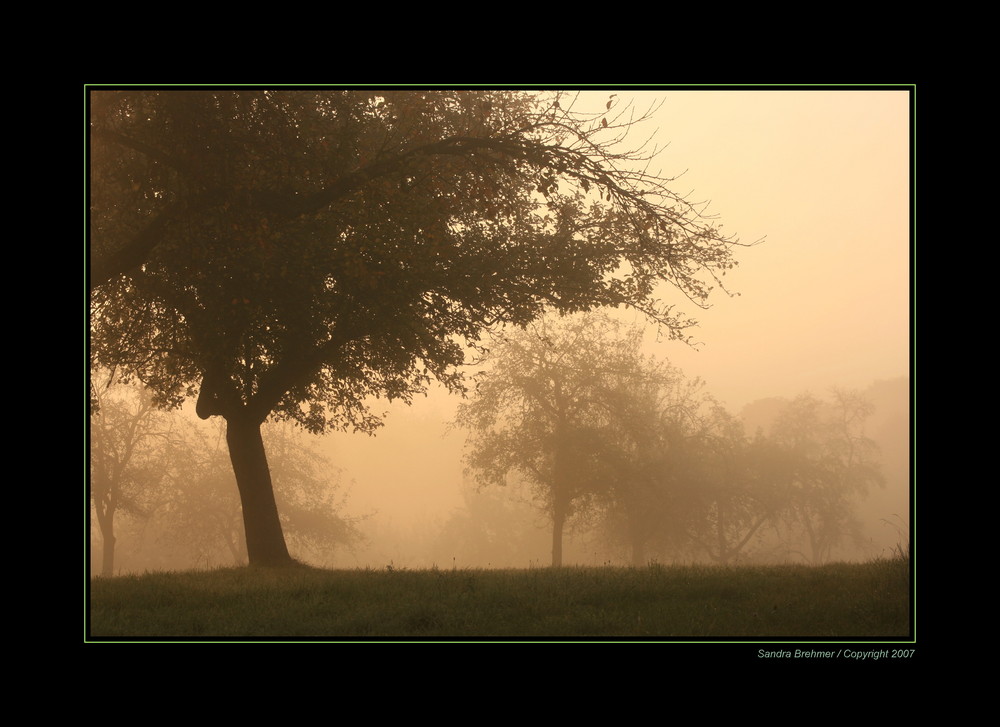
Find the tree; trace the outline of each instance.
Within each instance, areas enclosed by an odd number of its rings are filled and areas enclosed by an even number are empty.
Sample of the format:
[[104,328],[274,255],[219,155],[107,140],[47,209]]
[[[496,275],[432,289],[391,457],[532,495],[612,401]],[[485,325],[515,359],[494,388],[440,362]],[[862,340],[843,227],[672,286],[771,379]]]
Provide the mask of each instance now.
[[[299,556],[314,563],[321,563],[328,560],[335,550],[353,547],[364,539],[357,526],[367,516],[347,517],[343,512],[349,492],[348,483],[344,483],[344,473],[334,465],[305,438],[309,435],[295,429],[287,421],[266,425],[264,429],[265,440],[268,444],[276,497],[281,513],[283,528],[287,533],[290,545]],[[234,492],[230,475],[230,485],[227,490],[231,497]]]
[[666,362],[643,356],[639,349],[641,338],[640,331],[634,329],[610,343],[616,347],[615,365],[605,370],[591,393],[594,418],[600,431],[604,474],[609,486],[602,489],[605,526],[612,539],[624,539],[630,549],[633,566],[646,565],[651,544],[676,544],[685,532],[691,494],[692,460],[697,438],[703,435],[704,408],[713,404],[699,379],[688,380],[680,370]]
[[755,541],[760,538],[766,525],[774,524],[787,507],[787,484],[789,473],[787,458],[767,439],[760,435],[750,438],[745,435],[743,423],[717,405],[712,411],[689,453],[690,468],[687,474],[694,489],[693,506],[688,522],[688,534],[696,549],[715,562],[727,565],[749,551]]
[[231,564],[246,565],[247,557],[240,502],[233,490],[233,476],[224,443],[224,433],[220,429],[189,426],[182,441],[171,454],[174,476],[164,483],[159,496],[159,505],[147,525],[147,529],[152,532],[158,550],[168,550],[178,561],[208,568]]
[[472,566],[502,568],[522,567],[534,561],[547,545],[545,532],[537,527],[538,512],[527,499],[523,499],[508,487],[504,492],[496,488],[482,489],[471,484],[463,490],[463,506],[456,509],[442,525],[433,542],[432,551],[435,564],[467,567]]
[[149,393],[133,387],[114,385],[109,381],[107,385],[94,387],[94,397],[99,404],[91,418],[90,440],[91,446],[91,498],[102,539],[102,576],[109,577],[114,574],[116,545],[115,516],[120,511],[144,517],[151,511],[150,490],[146,485],[165,476],[161,465],[164,446],[171,437],[171,425],[167,418],[153,406]]
[[625,151],[620,142],[644,116],[610,99],[599,113],[577,113],[564,95],[504,91],[94,90],[90,92],[90,236],[91,350],[94,360],[154,389],[157,403],[169,407],[197,394],[198,416],[225,418],[228,448],[239,488],[251,564],[290,564],[259,427],[269,417],[295,421],[316,433],[332,427],[373,431],[380,419],[366,407],[371,396],[408,400],[435,377],[456,392],[464,386],[456,368],[492,324],[528,324],[548,306],[567,312],[622,304],[643,311],[678,339],[693,322],[657,300],[657,286],[666,283],[699,306],[733,262],[733,240],[667,187],[670,180],[645,170],[655,150]]
[[783,452],[787,465],[789,517],[804,532],[808,549],[807,561],[821,563],[829,560],[834,549],[847,538],[856,537],[859,531],[855,508],[857,499],[866,494],[871,485],[882,486],[884,479],[878,463],[876,445],[864,434],[864,423],[873,411],[871,403],[856,392],[834,389],[832,404],[827,404],[808,394],[798,396],[788,404],[775,421],[772,432],[773,439]]
[[563,530],[571,517],[586,512],[613,485],[620,459],[616,443],[607,433],[607,390],[619,376],[629,376],[640,335],[634,328],[626,341],[620,325],[607,318],[593,314],[562,318],[545,318],[505,337],[495,350],[491,368],[477,377],[474,397],[459,408],[458,423],[470,431],[468,461],[481,484],[505,485],[509,476],[516,476],[528,483],[552,522],[552,566],[562,566]]

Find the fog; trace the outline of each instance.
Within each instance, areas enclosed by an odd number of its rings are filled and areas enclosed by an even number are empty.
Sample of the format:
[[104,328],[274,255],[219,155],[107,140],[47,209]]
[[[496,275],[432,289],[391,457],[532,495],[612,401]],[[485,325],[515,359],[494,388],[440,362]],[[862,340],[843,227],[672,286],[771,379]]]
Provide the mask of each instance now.
[[[743,242],[764,241],[738,251],[739,266],[726,279],[733,298],[714,290],[710,310],[700,310],[666,290],[663,295],[699,321],[696,346],[656,340],[655,331],[649,331],[647,350],[706,381],[707,389],[734,413],[758,399],[812,394],[823,399],[834,386],[865,390],[877,382],[907,376],[910,370],[909,95],[901,91],[686,91],[630,93],[641,110],[659,98],[665,101],[656,114],[656,143],[667,146],[658,160],[665,175],[679,177],[673,187],[707,206]],[[355,481],[349,504],[352,512],[372,514],[367,526],[382,539],[343,562],[382,567],[390,562],[432,566],[427,540],[464,503],[461,452],[465,433],[447,430],[459,398],[433,390],[409,406],[385,405],[385,426],[375,437],[328,434],[324,449]],[[863,517],[875,554],[897,542],[900,534],[891,523],[908,525],[908,492],[898,479],[869,495]],[[908,419],[909,411],[875,411],[868,425],[868,435],[894,417]],[[908,471],[906,441],[890,455],[892,469]],[[543,529],[537,560],[547,562],[547,543]],[[595,91],[593,103],[603,104],[609,94]],[[451,557],[436,565],[452,565]]]
[[[613,91],[588,92],[578,103],[602,107],[611,92],[634,100],[640,111],[659,100],[664,102],[643,131],[665,149],[650,169],[677,178],[671,188],[699,202],[744,243],[755,243],[735,252],[740,265],[724,278],[731,295],[716,288],[703,311],[674,291],[662,290],[662,297],[699,321],[693,346],[657,338],[655,328],[647,330],[646,351],[705,381],[706,390],[735,415],[761,399],[791,399],[806,392],[824,400],[835,386],[876,395],[910,374],[910,95],[904,91]],[[544,514],[530,506],[526,492],[476,492],[462,459],[466,433],[451,426],[461,398],[435,387],[410,405],[377,401],[372,409],[387,413],[376,435],[331,433],[317,439],[316,446],[340,472],[344,498],[340,515],[356,519],[366,542],[337,552],[325,563],[338,567],[407,568],[547,565],[552,538]],[[878,400],[865,432],[881,442],[886,488],[873,490],[860,508],[866,548],[846,548],[838,557],[857,560],[881,554],[909,535],[907,404],[887,395]],[[484,499],[506,504],[509,531],[505,551],[483,552],[441,541],[442,532]],[[627,553],[596,545],[593,533],[579,526],[567,532],[566,564],[628,563]],[[644,323],[639,314],[619,312],[628,322]]]

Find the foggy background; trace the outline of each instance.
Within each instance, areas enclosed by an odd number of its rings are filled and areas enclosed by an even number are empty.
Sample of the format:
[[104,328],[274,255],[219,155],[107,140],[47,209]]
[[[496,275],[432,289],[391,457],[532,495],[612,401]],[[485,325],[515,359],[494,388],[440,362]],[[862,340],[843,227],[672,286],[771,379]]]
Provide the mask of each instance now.
[[[767,237],[763,243],[736,252],[740,265],[727,276],[727,285],[740,296],[731,298],[714,290],[711,310],[700,311],[680,299],[677,306],[701,321],[693,336],[704,344],[695,349],[678,342],[657,342],[651,330],[646,349],[707,382],[707,389],[735,414],[757,399],[811,393],[824,400],[833,386],[860,389],[908,375],[910,322],[909,171],[909,95],[904,91],[702,91],[619,93],[623,98],[634,97],[640,111],[661,98],[665,102],[656,114],[658,144],[669,144],[658,160],[664,174],[679,177],[672,187],[695,201],[710,201],[707,212],[718,214],[726,230],[748,243]],[[357,481],[350,498],[352,510],[379,513],[371,525],[419,534],[463,505],[462,430],[447,432],[459,399],[436,391],[411,406],[387,407],[386,425],[375,437],[328,434],[326,450]],[[908,492],[875,490],[869,496],[874,510],[864,519],[879,531],[879,518],[908,517]],[[885,401],[867,423],[869,437],[888,420],[910,412],[884,411]],[[371,555],[377,565],[404,554],[375,548]],[[543,528],[539,560],[546,563],[548,542]],[[592,92],[601,106],[610,92]],[[897,533],[882,525],[891,546]]]
[[[865,559],[886,551],[908,535],[908,394],[910,314],[910,97],[906,91],[589,91],[580,102],[602,108],[611,92],[633,101],[639,112],[663,99],[654,121],[638,129],[628,143],[638,144],[648,134],[666,148],[650,168],[676,178],[671,188],[695,202],[708,201],[706,213],[718,215],[726,231],[748,244],[766,237],[763,243],[735,251],[739,266],[725,277],[727,286],[738,298],[713,290],[711,310],[701,311],[679,295],[664,290],[662,297],[701,323],[693,332],[697,348],[647,335],[646,351],[679,367],[688,378],[701,377],[711,393],[734,415],[758,400],[810,393],[826,401],[833,386],[865,392],[877,406],[865,429],[881,445],[886,488],[874,489],[860,509],[868,546],[837,554],[840,559]],[[484,491],[477,495],[461,461],[466,432],[449,428],[461,399],[436,388],[409,406],[374,402],[373,411],[386,411],[385,426],[373,436],[335,433],[313,438],[317,449],[340,471],[343,516],[355,519],[367,541],[351,550],[341,548],[324,563],[336,567],[465,567],[546,565],[550,557],[551,527],[544,513],[529,506],[518,491]],[[482,554],[441,535],[475,519],[475,508],[490,504],[507,519],[506,550]],[[598,548],[586,532],[567,532],[565,563],[628,564],[628,555]],[[117,552],[122,571],[133,567],[124,535]],[[642,322],[641,317],[622,312],[626,321]]]

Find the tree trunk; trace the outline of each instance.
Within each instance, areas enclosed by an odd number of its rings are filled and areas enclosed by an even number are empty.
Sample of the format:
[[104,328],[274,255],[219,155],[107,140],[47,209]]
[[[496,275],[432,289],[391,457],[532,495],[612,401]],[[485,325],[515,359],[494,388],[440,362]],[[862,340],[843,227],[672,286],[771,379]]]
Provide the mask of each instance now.
[[114,562],[115,538],[113,534],[105,533],[104,536],[102,564],[102,577],[112,577],[114,572]]
[[102,577],[112,577],[114,570],[114,557],[116,540],[114,534],[113,524],[114,520],[115,502],[113,496],[105,489],[99,493],[95,493],[96,514],[103,542],[102,551],[102,568],[101,573]]
[[562,538],[566,515],[565,511],[557,502],[553,514],[552,558],[552,567],[561,567],[562,563]]
[[247,546],[248,561],[251,566],[286,566],[294,563],[287,550],[276,506],[271,478],[260,431],[260,423],[247,417],[227,418],[227,441],[241,499]]
[[728,565],[730,555],[725,533],[725,525],[724,521],[725,513],[725,504],[723,498],[718,499],[717,534],[719,553],[718,561],[723,565]]

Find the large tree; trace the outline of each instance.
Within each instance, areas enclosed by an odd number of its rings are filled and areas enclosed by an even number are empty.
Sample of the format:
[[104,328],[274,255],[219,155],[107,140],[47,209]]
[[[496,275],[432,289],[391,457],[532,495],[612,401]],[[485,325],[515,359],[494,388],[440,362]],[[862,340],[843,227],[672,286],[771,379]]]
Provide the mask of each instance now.
[[463,386],[456,369],[487,328],[497,323],[526,324],[549,306],[568,312],[621,304],[641,310],[678,338],[691,322],[657,299],[663,282],[698,306],[733,262],[731,240],[667,185],[671,181],[647,170],[653,151],[621,146],[625,136],[644,117],[612,95],[596,112],[576,112],[568,96],[491,90],[145,90],[92,88],[89,97],[91,351],[96,362],[143,381],[166,406],[196,395],[199,416],[223,416],[243,510],[250,563],[289,564],[259,429],[268,416],[296,421],[316,433],[337,426],[371,431],[379,422],[366,403],[373,396],[408,399],[436,378],[455,391]]

